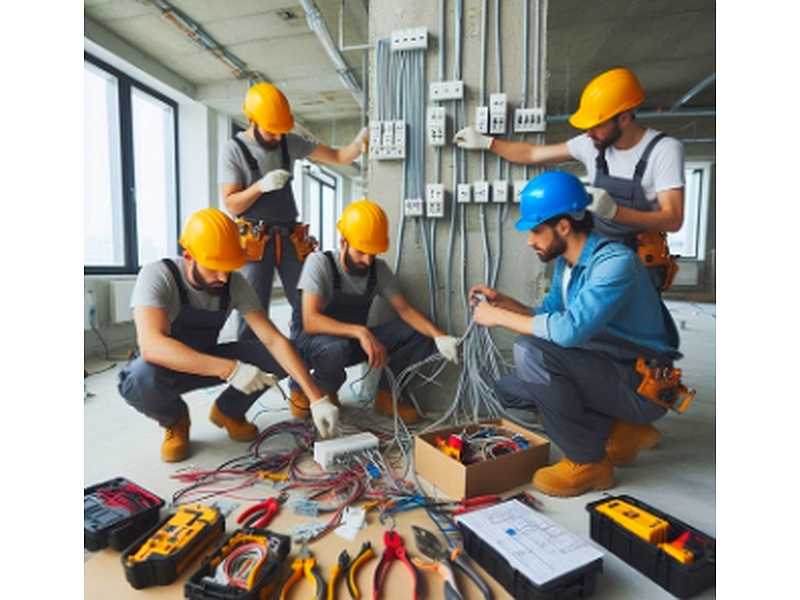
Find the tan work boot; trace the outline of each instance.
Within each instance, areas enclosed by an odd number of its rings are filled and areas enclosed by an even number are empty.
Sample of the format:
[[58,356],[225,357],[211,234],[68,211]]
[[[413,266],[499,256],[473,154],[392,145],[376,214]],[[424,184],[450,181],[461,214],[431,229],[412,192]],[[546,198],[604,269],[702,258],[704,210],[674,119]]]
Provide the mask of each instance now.
[[179,462],[186,459],[189,456],[190,444],[189,434],[190,420],[188,412],[173,426],[165,429],[165,433],[164,440],[161,447],[161,457],[164,462]]
[[640,451],[647,450],[656,445],[661,440],[661,434],[653,425],[649,424],[640,425],[632,424],[621,421],[615,421],[606,444],[606,452],[613,466],[626,466],[632,463]]
[[292,389],[290,395],[290,410],[293,417],[297,419],[310,418],[310,402],[305,393],[301,390],[296,390]]
[[[394,416],[394,406],[392,394],[387,390],[380,390],[377,395],[374,402],[374,411],[379,414]],[[406,424],[413,424],[419,421],[421,417],[413,406],[402,403],[398,401],[397,407],[398,417]]]
[[611,488],[614,484],[613,467],[607,456],[603,460],[593,463],[581,464],[575,463],[565,457],[554,465],[536,470],[532,482],[534,488],[548,495],[562,497],[568,497],[580,495],[587,491],[594,490],[603,490]]
[[218,408],[216,404],[213,404],[209,416],[209,418],[212,423],[221,428],[224,427],[227,431],[230,438],[237,441],[248,442],[253,440],[258,437],[259,433],[257,426],[243,418],[238,420],[224,415]]

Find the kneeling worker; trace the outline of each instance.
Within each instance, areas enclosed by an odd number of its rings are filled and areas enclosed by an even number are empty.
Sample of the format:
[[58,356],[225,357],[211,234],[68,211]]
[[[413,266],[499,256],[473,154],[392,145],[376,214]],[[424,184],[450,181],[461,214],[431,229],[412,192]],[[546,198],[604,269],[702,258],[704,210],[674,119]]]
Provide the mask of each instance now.
[[637,359],[643,358],[650,364],[669,369],[680,356],[676,326],[635,253],[621,242],[599,237],[593,230],[593,214],[586,209],[591,200],[581,182],[571,174],[551,170],[530,181],[522,192],[518,231],[529,231],[527,243],[544,263],[556,259],[551,288],[541,305],[531,308],[486,286],[475,286],[469,294],[475,304],[474,322],[487,327],[501,326],[520,333],[513,346],[515,370],[497,383],[498,396],[504,405],[516,408],[537,407],[547,434],[565,455],[557,464],[540,469],[534,474],[533,487],[550,496],[576,496],[590,490],[606,490],[614,485],[613,467],[630,463],[640,451],[653,447],[661,435],[651,423],[666,414],[665,406],[636,393],[642,379],[636,369]]
[[[254,290],[238,270],[246,262],[246,256],[241,247],[238,227],[223,212],[209,207],[196,212],[189,218],[179,241],[184,250],[182,257],[158,261],[144,266],[137,277],[131,300],[140,355],[120,372],[118,390],[132,408],[157,421],[166,431],[160,454],[164,462],[177,462],[189,457],[189,410],[181,394],[197,389],[213,387],[223,382],[230,384],[219,396],[212,407],[209,418],[217,427],[224,427],[233,440],[250,442],[259,435],[258,427],[245,419],[246,412],[267,387],[289,374],[314,401],[310,408],[322,437],[330,435],[338,419],[338,410],[315,384],[293,346],[268,319]],[[258,338],[247,342],[218,343],[219,332],[233,309],[237,309]]]
[[[293,331],[299,332],[293,340],[304,359],[312,370],[314,381],[338,405],[338,390],[346,379],[346,367],[366,361],[371,368],[381,369],[386,365],[395,376],[409,366],[424,359],[438,349],[444,358],[454,363],[458,362],[457,340],[439,330],[430,320],[409,304],[399,290],[395,276],[384,261],[376,257],[389,248],[388,221],[383,210],[374,202],[362,200],[350,205],[344,210],[337,225],[341,237],[338,255],[331,251],[311,253],[305,262],[298,284],[301,312],[293,311]],[[376,295],[384,298],[400,317],[374,327],[367,326],[370,308]],[[374,407],[378,414],[394,415],[394,403],[387,377],[382,373]],[[306,393],[295,386],[291,394],[291,408],[296,418],[308,414],[309,401]],[[397,416],[408,424],[418,421],[420,416],[413,406],[400,403],[398,398]]]

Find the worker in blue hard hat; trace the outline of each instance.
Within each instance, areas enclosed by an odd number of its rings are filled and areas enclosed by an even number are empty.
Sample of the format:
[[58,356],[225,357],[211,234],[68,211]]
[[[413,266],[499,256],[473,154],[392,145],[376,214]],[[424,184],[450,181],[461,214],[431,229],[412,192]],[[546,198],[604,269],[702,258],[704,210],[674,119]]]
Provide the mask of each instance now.
[[600,237],[593,229],[593,213],[587,209],[591,198],[577,177],[562,171],[549,171],[531,180],[522,191],[518,230],[528,232],[528,244],[543,262],[556,261],[550,291],[539,306],[531,307],[484,285],[475,286],[469,294],[474,306],[474,321],[481,326],[507,328],[520,334],[513,347],[515,370],[497,382],[497,396],[506,407],[537,409],[550,440],[563,451],[564,458],[554,465],[539,469],[534,475],[533,486],[541,492],[556,496],[575,496],[590,490],[606,490],[614,485],[613,467],[628,464],[642,451],[658,443],[661,434],[651,423],[666,414],[666,407],[636,392],[642,378],[635,369],[639,357],[668,370],[680,356],[677,329],[635,253],[623,243]]

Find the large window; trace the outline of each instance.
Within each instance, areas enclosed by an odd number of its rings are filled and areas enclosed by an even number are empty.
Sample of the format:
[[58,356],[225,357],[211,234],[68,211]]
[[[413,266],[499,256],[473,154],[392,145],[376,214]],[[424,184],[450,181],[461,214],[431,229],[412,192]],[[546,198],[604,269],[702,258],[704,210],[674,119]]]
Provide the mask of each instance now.
[[176,148],[177,112],[175,103],[85,53],[84,71],[84,273],[136,273],[141,265],[168,255],[177,248],[177,181]]
[[705,260],[706,231],[709,196],[710,174],[711,167],[709,163],[686,163],[685,168],[685,177],[686,181],[685,192],[684,221],[682,228],[677,232],[668,234],[669,251],[685,259]]

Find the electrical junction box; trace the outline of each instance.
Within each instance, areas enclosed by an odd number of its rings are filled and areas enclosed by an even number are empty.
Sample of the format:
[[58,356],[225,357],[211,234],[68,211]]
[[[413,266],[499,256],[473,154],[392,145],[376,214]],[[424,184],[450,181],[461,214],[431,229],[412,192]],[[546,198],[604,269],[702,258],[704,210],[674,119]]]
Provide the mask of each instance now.
[[390,41],[391,51],[427,49],[427,27],[413,27],[405,29],[392,31]]
[[378,449],[379,444],[378,439],[374,434],[367,432],[363,432],[357,434],[315,442],[314,447],[314,459],[323,469],[329,469],[337,464],[345,462],[349,457],[357,453],[375,449]]
[[539,132],[544,132],[546,128],[544,109],[540,108],[517,108],[514,114],[514,133]]
[[370,123],[370,155],[377,160],[401,160],[405,158],[406,147],[405,122],[401,120],[394,121],[374,121]]
[[495,180],[492,185],[492,198],[493,202],[498,203],[508,203],[509,186],[507,180]]
[[461,204],[465,203],[469,203],[471,200],[471,187],[469,183],[458,183],[457,186],[456,196],[457,198],[457,202]]
[[428,143],[432,146],[444,146],[446,134],[446,119],[445,108],[441,106],[431,106],[427,108],[427,123]]
[[488,123],[489,119],[489,110],[487,106],[478,106],[475,110],[475,126],[476,130],[486,135],[489,131],[489,127]]
[[505,134],[507,126],[507,95],[504,93],[495,93],[490,94],[489,113],[489,134]]
[[424,204],[422,199],[416,198],[410,199],[404,199],[404,215],[408,217],[420,217],[424,216]]
[[473,185],[473,198],[475,203],[485,203],[489,202],[490,189],[488,181],[476,181]]
[[443,81],[430,83],[429,90],[429,99],[433,101],[455,100],[459,100],[463,99],[464,93],[464,85],[462,80],[454,80],[452,81]]
[[520,203],[521,199],[521,194],[528,182],[527,180],[515,180],[513,183],[513,203]]
[[443,218],[445,215],[445,210],[444,206],[445,202],[445,194],[444,185],[440,183],[426,184],[426,215],[430,218]]

